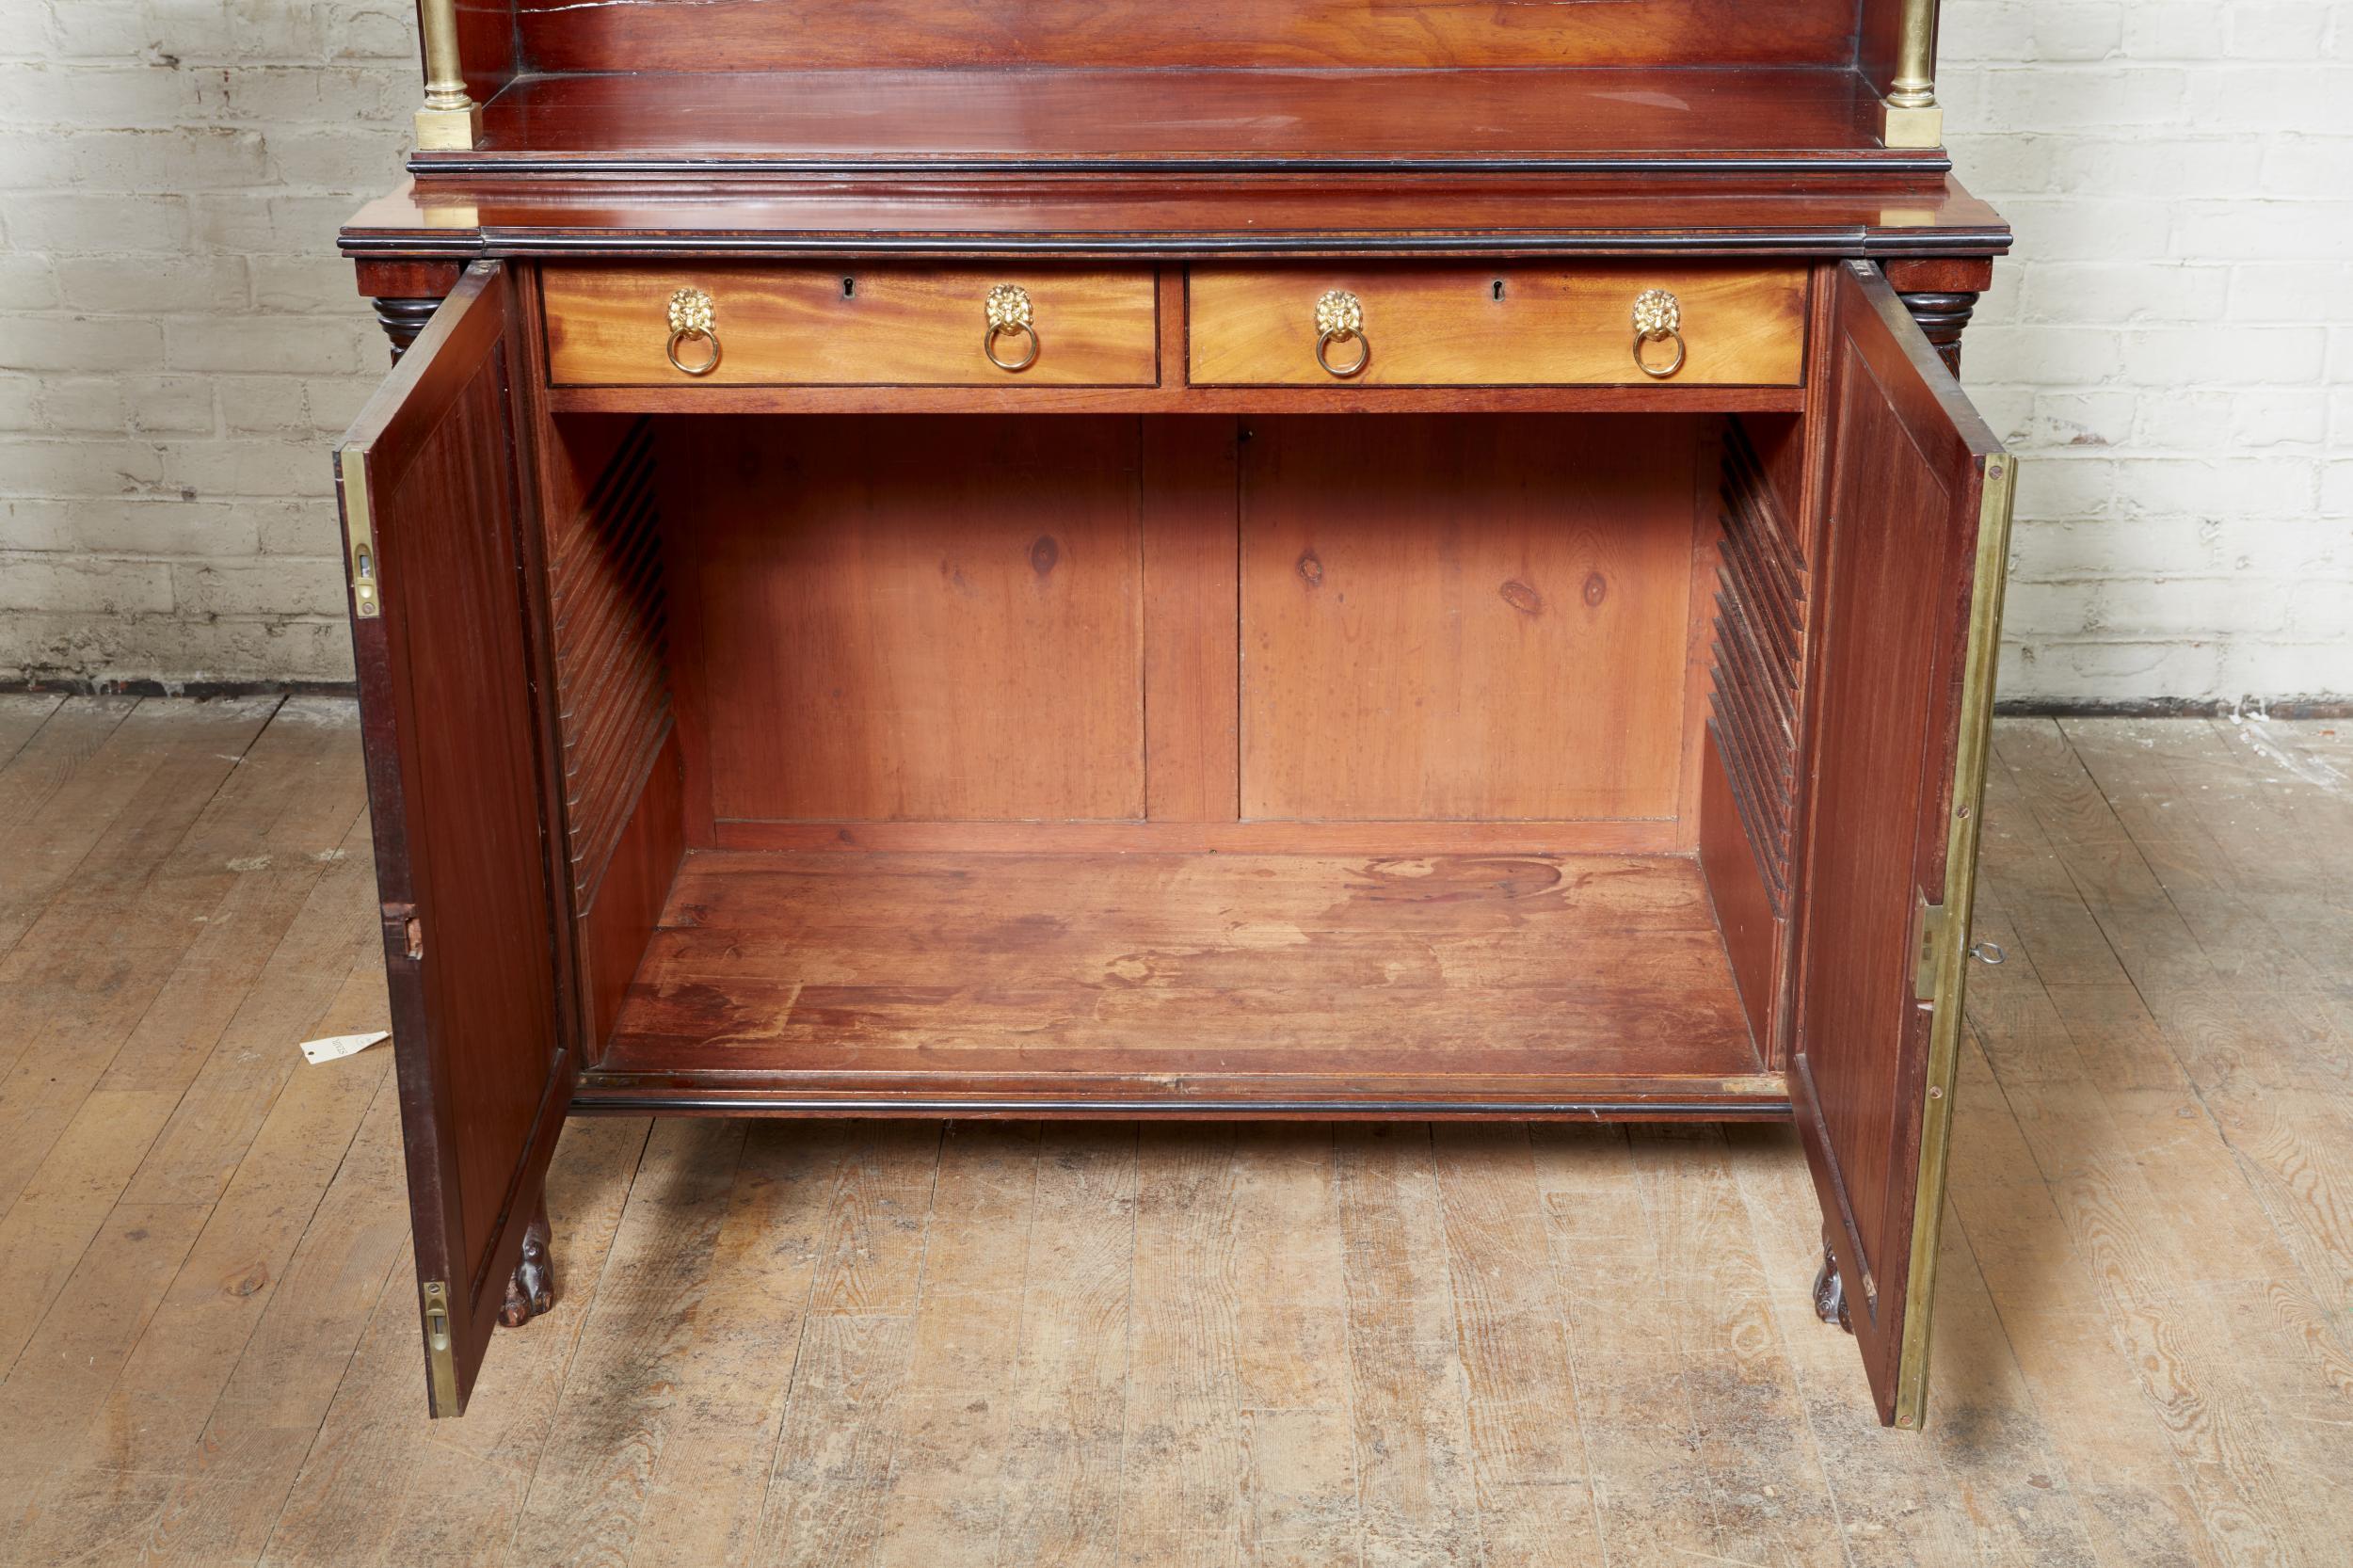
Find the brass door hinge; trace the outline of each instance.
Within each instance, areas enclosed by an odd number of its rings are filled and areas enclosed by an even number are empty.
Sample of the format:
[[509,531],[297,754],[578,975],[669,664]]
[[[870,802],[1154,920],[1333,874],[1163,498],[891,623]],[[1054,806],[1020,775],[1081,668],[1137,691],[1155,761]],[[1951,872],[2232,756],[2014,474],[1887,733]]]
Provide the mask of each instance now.
[[430,1280],[422,1283],[423,1322],[429,1378],[432,1412],[436,1416],[456,1416],[460,1410],[448,1287],[445,1281]]
[[365,448],[344,448],[337,454],[339,473],[342,480],[344,517],[355,617],[371,619],[380,615],[381,600],[378,561],[372,530],[372,508],[365,470],[367,452]]
[[1923,894],[1917,897],[1917,946],[1914,980],[1914,1000],[1924,1003],[1937,1002],[1942,951],[1948,917],[1947,906],[1929,903]]

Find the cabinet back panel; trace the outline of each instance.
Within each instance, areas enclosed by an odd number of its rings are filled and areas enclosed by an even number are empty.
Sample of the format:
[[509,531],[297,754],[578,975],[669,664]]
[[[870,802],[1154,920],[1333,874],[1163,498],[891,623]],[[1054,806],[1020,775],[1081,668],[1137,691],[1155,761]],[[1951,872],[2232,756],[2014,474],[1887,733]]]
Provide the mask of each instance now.
[[689,793],[708,803],[720,843],[802,843],[814,831],[866,842],[865,829],[1111,833],[1205,824],[1261,849],[1368,832],[1520,833],[1587,848],[1664,848],[1678,843],[1688,748],[1698,744],[1689,671],[1712,541],[1712,416],[1480,415],[1183,419],[991,416],[686,417],[656,420],[672,616],[670,640]]
[[688,418],[664,422],[663,465],[670,479],[672,595],[695,600],[677,632],[700,690],[712,804],[717,819],[987,821],[1140,819],[1144,811],[1137,422],[1132,418]]
[[1010,66],[1178,67],[1323,66],[1345,67],[1616,66],[1667,64],[1850,64],[1855,57],[1855,0],[1795,0],[1767,8],[1749,0],[1620,0],[1605,5],[1399,5],[1390,0],[872,0],[846,7],[836,0],[615,0],[588,7],[572,0],[518,0],[519,35],[531,68],[542,72],[762,70],[861,67]]
[[1703,419],[1658,417],[1473,416],[1254,419],[1241,453],[1241,805],[1245,818],[1451,820],[1671,819],[1677,815],[1695,528],[1694,488]]
[[469,90],[478,102],[486,102],[510,81],[515,73],[516,21],[510,0],[456,0],[459,52]]

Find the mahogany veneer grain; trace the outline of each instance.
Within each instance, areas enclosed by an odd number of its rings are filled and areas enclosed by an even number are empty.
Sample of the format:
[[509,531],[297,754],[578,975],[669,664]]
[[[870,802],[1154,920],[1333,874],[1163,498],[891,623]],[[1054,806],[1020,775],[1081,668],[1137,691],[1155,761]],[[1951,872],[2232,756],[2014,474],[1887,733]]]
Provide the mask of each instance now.
[[[925,386],[1151,385],[1157,375],[1156,278],[1147,266],[1105,273],[1031,267],[987,270],[921,266],[823,268],[671,264],[653,267],[555,266],[542,270],[551,378],[557,384]],[[673,291],[691,284],[712,296],[723,351],[707,374],[689,377],[667,360],[667,304]],[[986,295],[1000,281],[1019,284],[1030,294],[1037,316],[1034,360],[1016,374],[991,362],[984,346]],[[1017,362],[1026,347],[1016,333],[999,341],[998,358]]]
[[456,1372],[436,1395],[437,1413],[458,1414],[520,1248],[529,1214],[509,1194],[537,1186],[552,1155],[572,1071],[562,1039],[559,868],[538,825],[548,815],[552,719],[541,701],[549,671],[538,625],[518,613],[518,584],[544,568],[512,458],[513,287],[503,270],[473,271],[356,422],[339,467],[345,510],[368,520],[383,613],[353,618],[392,1027],[401,1038],[401,1096],[409,1151],[410,1204],[421,1277],[443,1284]]
[[[1369,355],[1344,383],[1357,386],[1615,384],[1652,390],[1664,385],[1796,385],[1802,377],[1807,271],[1803,266],[1691,267],[1645,263],[1629,265],[1451,267],[1419,266],[1195,267],[1189,277],[1190,378],[1195,384],[1333,386],[1337,378],[1316,360],[1315,302],[1326,289],[1345,290],[1362,301]],[[1647,375],[1634,360],[1631,318],[1634,298],[1653,287],[1670,291],[1678,298],[1686,354],[1668,379]],[[1344,370],[1353,361],[1359,344],[1335,345],[1330,355]],[[1661,345],[1651,362],[1663,367],[1673,356]]]

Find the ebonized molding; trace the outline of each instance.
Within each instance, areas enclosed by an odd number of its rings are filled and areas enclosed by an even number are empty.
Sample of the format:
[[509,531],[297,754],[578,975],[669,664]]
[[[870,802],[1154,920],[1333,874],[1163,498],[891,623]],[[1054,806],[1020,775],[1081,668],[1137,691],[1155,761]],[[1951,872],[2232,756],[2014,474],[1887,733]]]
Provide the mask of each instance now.
[[344,255],[365,260],[457,261],[550,256],[663,256],[792,259],[931,257],[1068,259],[1150,257],[1174,261],[1237,256],[1318,258],[1379,256],[1403,258],[1778,255],[1808,258],[1991,256],[2009,250],[2013,237],[2006,228],[1907,231],[1837,226],[1665,233],[1611,231],[1458,233],[1168,234],[888,234],[753,233],[710,231],[666,233],[580,232],[563,230],[495,228],[440,234],[347,231],[339,241]]

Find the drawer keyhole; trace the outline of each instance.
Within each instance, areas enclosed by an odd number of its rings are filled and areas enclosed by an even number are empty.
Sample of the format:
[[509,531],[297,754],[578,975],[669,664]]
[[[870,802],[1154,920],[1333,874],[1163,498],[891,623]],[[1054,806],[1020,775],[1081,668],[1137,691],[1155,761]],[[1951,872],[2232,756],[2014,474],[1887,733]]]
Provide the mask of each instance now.
[[1493,281],[1492,286],[1492,298],[1497,301],[1502,301],[1505,296],[1505,281],[1499,279]]

